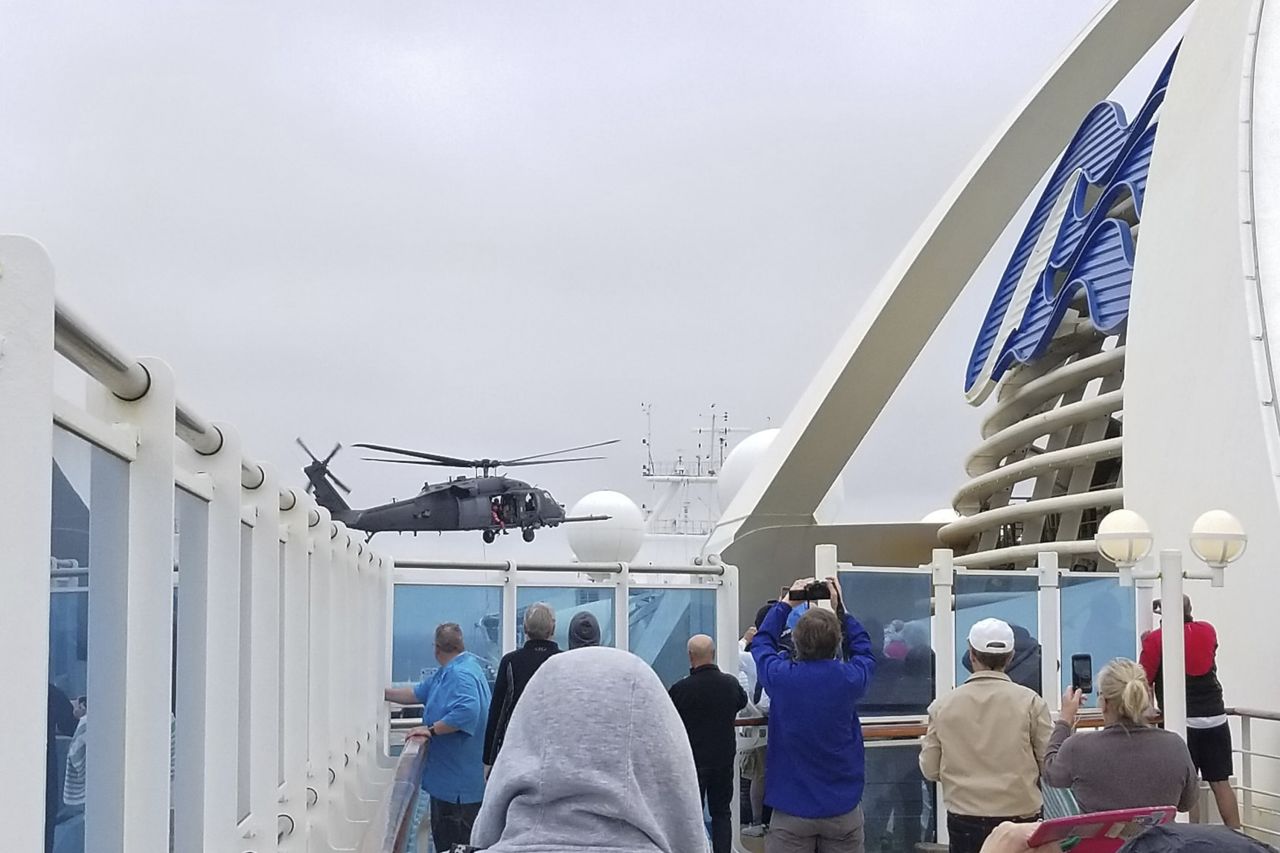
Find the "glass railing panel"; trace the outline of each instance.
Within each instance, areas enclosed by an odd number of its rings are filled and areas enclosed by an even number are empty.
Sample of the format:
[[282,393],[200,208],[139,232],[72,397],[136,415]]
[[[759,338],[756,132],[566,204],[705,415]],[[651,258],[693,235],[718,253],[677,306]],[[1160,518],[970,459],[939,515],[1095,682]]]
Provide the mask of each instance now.
[[394,591],[392,638],[392,681],[398,684],[415,683],[431,676],[438,668],[434,653],[434,634],[438,625],[449,622],[457,623],[461,629],[466,649],[479,659],[492,685],[496,677],[497,665],[502,655],[502,588],[495,586],[475,586],[398,584]]
[[252,608],[252,527],[242,523],[241,530],[239,646],[239,683],[238,728],[237,819],[243,821],[251,812],[250,790],[250,771],[251,739],[250,724],[251,714]]
[[[187,637],[183,634],[183,625],[188,625],[186,631],[197,630],[205,618],[199,611],[205,604],[199,599],[189,602],[184,598],[188,591],[199,592],[198,588],[190,584],[184,587],[181,581],[185,573],[188,578],[204,573],[208,556],[208,503],[181,489],[175,489],[175,578],[173,627],[174,637],[173,671],[171,701],[171,763],[170,768],[171,806],[174,810],[175,833],[180,834],[187,828],[179,825],[195,818],[195,802],[179,803],[178,798],[182,793],[175,785],[177,770],[180,759],[176,751],[178,725],[179,687],[177,678],[179,663],[191,655],[186,650]],[[184,768],[188,778],[203,773],[203,768]],[[203,648],[202,637],[190,637],[198,652]],[[175,846],[171,837],[170,850]]]
[[[1061,617],[1061,657],[1064,686],[1070,682],[1071,657],[1076,654],[1089,654],[1092,659],[1095,685],[1102,668],[1117,656],[1137,660],[1135,588],[1120,586],[1115,576],[1086,577],[1068,576],[1060,581]],[[1087,706],[1097,707],[1097,689],[1087,697]]]
[[997,572],[988,574],[958,574],[955,580],[955,603],[956,683],[963,683],[971,673],[968,663],[968,634],[974,624],[983,619],[994,618],[1008,622],[1013,629],[1015,644],[1014,656],[1006,672],[1012,680],[1037,692],[1041,692],[1041,653],[1039,640],[1038,601],[1039,580],[1036,576]]
[[715,591],[710,589],[642,588],[629,590],[629,650],[653,666],[665,686],[669,687],[689,672],[687,645],[689,638],[697,634],[716,635]]
[[92,789],[88,785],[88,765],[94,754],[104,754],[115,745],[101,743],[93,745],[87,709],[95,703],[88,686],[94,661],[89,643],[91,580],[94,575],[117,577],[127,570],[128,463],[57,427],[53,431],[49,654],[49,735],[46,771],[53,784],[49,786],[46,807],[46,839],[59,850],[78,853],[85,850],[85,806],[90,799],[121,797],[125,780],[94,777]]
[[936,841],[936,784],[925,781],[920,772],[918,762],[920,747],[917,741],[900,742],[868,742],[866,750],[866,781],[862,803],[864,814],[865,848],[868,853],[915,853],[917,843]]
[[934,654],[931,644],[931,575],[922,572],[898,573],[877,571],[841,572],[839,579],[846,606],[868,631],[877,661],[876,675],[859,707],[860,714],[866,717],[893,715],[923,714],[934,697]]
[[525,611],[533,604],[539,602],[548,604],[556,613],[556,629],[554,637],[561,649],[569,649],[568,634],[571,621],[578,613],[589,613],[595,617],[600,626],[602,646],[616,646],[615,615],[615,593],[612,588],[590,587],[585,588],[557,587],[520,587],[517,591],[517,608],[516,641],[517,647],[522,646],[526,639],[523,628]]

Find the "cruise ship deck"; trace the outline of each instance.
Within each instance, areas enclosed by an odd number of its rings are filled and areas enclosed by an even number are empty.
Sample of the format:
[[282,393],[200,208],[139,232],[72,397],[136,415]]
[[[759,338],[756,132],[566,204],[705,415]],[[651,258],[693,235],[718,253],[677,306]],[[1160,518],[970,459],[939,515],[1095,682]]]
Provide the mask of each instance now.
[[[868,852],[893,853],[946,849],[945,804],[917,765],[928,706],[968,676],[964,641],[974,623],[993,616],[1011,624],[1019,641],[1016,678],[1057,709],[1073,656],[1137,659],[1140,638],[1154,627],[1153,600],[1193,596],[1197,614],[1216,624],[1235,749],[1234,785],[1247,833],[1270,843],[1280,842],[1280,681],[1273,676],[1280,558],[1280,432],[1273,348],[1280,292],[1280,3],[1257,0],[1111,0],[971,160],[909,241],[724,508],[694,560],[668,565],[644,562],[624,536],[576,561],[467,561],[442,558],[425,538],[414,556],[389,555],[361,531],[347,528],[275,463],[254,456],[254,437],[183,402],[194,386],[159,358],[138,357],[58,295],[56,260],[33,238],[0,235],[0,542],[0,634],[7,698],[0,742],[4,850],[67,853],[401,853],[409,847],[425,752],[404,735],[420,718],[383,700],[383,689],[430,676],[435,625],[454,621],[492,682],[501,656],[522,646],[525,609],[544,601],[555,609],[561,646],[572,615],[592,613],[606,645],[633,652],[669,687],[687,672],[686,641],[696,633],[715,637],[721,670],[739,670],[739,639],[760,606],[798,576],[837,577],[851,610],[870,632],[879,669],[859,709],[867,748],[864,805]],[[1008,223],[1018,235],[981,327],[955,392],[984,412],[951,507],[920,521],[824,523],[818,508]],[[1162,725],[1186,735],[1182,677],[1172,666]],[[1155,69],[1136,104],[1108,100],[1141,62]],[[739,719],[738,761],[768,741],[764,719]],[[747,797],[734,798],[734,849],[760,851],[761,839],[742,835]],[[71,372],[89,389],[83,400],[66,398],[56,377]],[[80,725],[54,726],[54,702],[75,703]],[[1183,660],[1182,637],[1165,632],[1164,659]],[[1216,820],[1207,789],[1201,811]],[[1081,725],[1101,724],[1095,707]]]

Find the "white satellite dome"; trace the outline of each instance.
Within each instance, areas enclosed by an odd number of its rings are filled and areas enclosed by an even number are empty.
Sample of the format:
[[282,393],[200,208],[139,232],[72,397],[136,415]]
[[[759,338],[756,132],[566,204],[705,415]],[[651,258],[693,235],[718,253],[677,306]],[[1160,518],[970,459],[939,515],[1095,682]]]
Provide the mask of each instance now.
[[[717,493],[722,511],[726,509],[740,490],[753,470],[760,462],[779,433],[778,427],[754,433],[735,446],[726,459],[719,473],[717,485]],[[827,494],[819,504],[814,513],[815,520],[820,524],[834,523],[844,503],[845,494],[842,476],[838,477]]]
[[644,519],[641,510],[628,496],[615,491],[596,491],[585,496],[574,505],[568,514],[573,517],[595,515],[609,516],[608,520],[576,523],[565,525],[569,546],[579,562],[631,562],[639,552],[644,539]]
[[948,524],[959,519],[960,515],[957,511],[949,507],[945,507],[933,511],[929,513],[921,519],[921,523],[942,524]]
[[735,446],[726,458],[718,475],[717,494],[722,508],[727,508],[742,487],[752,471],[760,461],[780,431],[774,428],[754,433]]

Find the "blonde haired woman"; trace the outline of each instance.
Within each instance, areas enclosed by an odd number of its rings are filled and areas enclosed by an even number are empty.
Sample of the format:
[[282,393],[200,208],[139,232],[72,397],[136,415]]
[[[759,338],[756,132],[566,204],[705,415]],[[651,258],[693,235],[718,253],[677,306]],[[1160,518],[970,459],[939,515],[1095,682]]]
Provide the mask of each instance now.
[[1048,786],[1070,788],[1084,813],[1118,809],[1171,805],[1188,812],[1197,796],[1198,777],[1185,742],[1175,734],[1149,725],[1150,687],[1141,665],[1122,657],[1105,666],[1097,681],[1105,727],[1099,732],[1073,734],[1076,717],[1083,700],[1081,691],[1069,688],[1065,691],[1059,720],[1056,724],[1045,755],[1043,777]]

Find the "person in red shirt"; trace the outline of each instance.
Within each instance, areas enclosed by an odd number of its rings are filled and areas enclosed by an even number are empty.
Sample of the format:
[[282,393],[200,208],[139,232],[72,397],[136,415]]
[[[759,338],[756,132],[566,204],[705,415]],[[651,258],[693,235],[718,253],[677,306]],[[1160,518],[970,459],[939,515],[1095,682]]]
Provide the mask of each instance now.
[[[1233,772],[1232,743],[1221,684],[1217,676],[1216,655],[1218,644],[1216,631],[1210,623],[1193,620],[1191,599],[1184,595],[1182,609],[1185,646],[1187,745],[1198,772],[1211,788],[1224,823],[1231,828],[1240,829],[1241,823],[1237,801],[1229,780]],[[1140,661],[1163,706],[1162,655],[1162,630],[1157,628],[1143,637]],[[1152,603],[1156,613],[1161,613],[1161,601]]]

